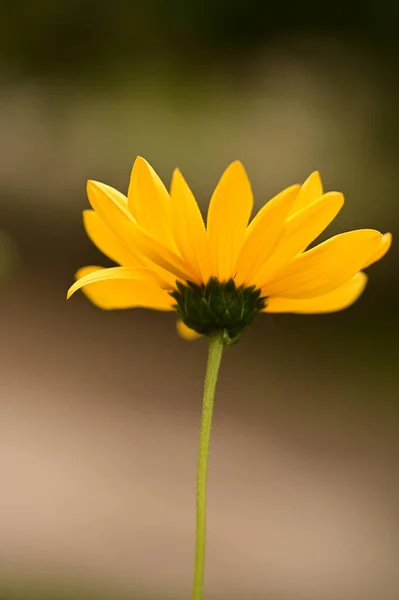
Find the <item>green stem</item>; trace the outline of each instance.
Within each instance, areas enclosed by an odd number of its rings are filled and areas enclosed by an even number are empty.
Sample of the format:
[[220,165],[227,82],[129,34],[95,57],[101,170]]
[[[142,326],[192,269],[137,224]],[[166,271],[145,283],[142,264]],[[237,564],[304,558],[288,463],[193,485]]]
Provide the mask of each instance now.
[[202,600],[205,559],[206,535],[206,502],[207,480],[208,460],[214,402],[215,390],[222,356],[223,346],[223,331],[211,337],[209,343],[208,359],[205,380],[202,411],[198,460],[197,481],[196,526],[195,563],[192,600]]

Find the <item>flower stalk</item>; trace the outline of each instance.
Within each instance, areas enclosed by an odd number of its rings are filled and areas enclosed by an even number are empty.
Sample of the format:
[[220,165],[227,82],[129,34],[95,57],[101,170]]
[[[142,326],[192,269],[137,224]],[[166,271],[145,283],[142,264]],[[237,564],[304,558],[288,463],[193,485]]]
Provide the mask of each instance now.
[[221,361],[224,343],[222,330],[210,336],[207,366],[205,380],[201,421],[198,459],[197,482],[196,515],[196,534],[194,574],[192,600],[202,600],[203,594],[204,571],[205,565],[206,530],[207,477],[209,450],[215,392]]

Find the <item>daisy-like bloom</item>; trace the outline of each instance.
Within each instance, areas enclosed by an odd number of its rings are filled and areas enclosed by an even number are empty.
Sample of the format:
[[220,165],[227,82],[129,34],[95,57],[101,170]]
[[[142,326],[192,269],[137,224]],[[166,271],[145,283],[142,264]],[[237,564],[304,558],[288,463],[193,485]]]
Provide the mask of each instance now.
[[224,172],[212,196],[205,225],[199,208],[191,190],[179,170],[173,172],[170,194],[152,167],[139,156],[134,163],[127,197],[110,186],[94,181],[88,181],[87,191],[92,210],[83,211],[83,221],[88,236],[99,249],[120,266],[105,269],[98,266],[83,267],[76,274],[77,281],[69,288],[68,297],[81,288],[94,304],[104,309],[122,309],[141,307],[178,312],[178,331],[187,339],[222,332],[225,345],[236,342],[258,313],[327,313],[342,310],[354,302],[364,289],[368,278],[363,270],[384,256],[391,244],[391,233],[383,234],[373,229],[355,230],[337,235],[310,249],[309,245],[323,232],[342,208],[345,199],[340,192],[324,192],[319,174],[314,171],[302,185],[292,185],[268,201],[251,220],[253,197],[250,183],[241,162],[233,162]]

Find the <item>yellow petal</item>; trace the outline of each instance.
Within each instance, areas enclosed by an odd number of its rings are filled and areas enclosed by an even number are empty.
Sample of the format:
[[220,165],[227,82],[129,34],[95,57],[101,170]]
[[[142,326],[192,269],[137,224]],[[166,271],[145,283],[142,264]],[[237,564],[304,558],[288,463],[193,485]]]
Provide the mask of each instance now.
[[86,232],[91,241],[95,244],[98,249],[112,260],[121,265],[130,266],[140,265],[140,259],[136,253],[136,258],[126,249],[121,241],[93,210],[85,210],[83,213],[83,221]]
[[362,293],[367,283],[367,276],[360,272],[347,282],[333,291],[323,295],[311,298],[303,299],[293,299],[277,297],[272,297],[268,299],[267,305],[263,312],[272,313],[290,313],[305,314],[328,313],[336,312],[344,309],[354,303]]
[[212,196],[208,211],[207,226],[210,249],[212,274],[221,281],[227,280],[235,274],[237,260],[245,239],[245,233],[253,206],[253,198],[250,183],[243,166],[240,162],[236,161],[227,168],[221,178]]
[[199,280],[208,281],[210,274],[209,244],[201,212],[193,194],[180,171],[176,169],[173,175],[171,189],[171,211],[172,229],[177,246],[182,256],[195,272]]
[[84,292],[93,303],[103,309],[123,309],[137,307],[145,307],[160,310],[173,310],[174,301],[168,293],[157,286],[148,278],[145,270],[140,270],[127,267],[118,267],[106,269],[94,266],[89,266],[81,268],[76,274],[77,280],[68,291],[68,298],[79,289],[84,288]]
[[315,171],[308,177],[301,187],[300,191],[291,209],[291,214],[293,214],[315,200],[323,194],[323,188],[319,172]]
[[154,238],[138,225],[128,209],[126,203],[122,203],[119,192],[99,182],[89,181],[87,187],[89,199],[92,207],[104,222],[113,232],[124,246],[133,256],[138,263],[142,254],[154,263],[173,274],[173,284],[177,278],[196,281],[195,275],[192,275],[184,261],[174,252]]
[[325,294],[344,284],[358,272],[377,249],[380,243],[381,235],[377,230],[358,230],[337,235],[312,249],[300,255],[290,263],[277,272],[273,280],[262,286],[262,293],[267,296],[278,296],[288,298],[310,298]]
[[176,325],[177,329],[178,332],[181,337],[188,341],[190,341],[198,339],[198,338],[202,336],[196,332],[192,329],[186,326],[184,322],[180,320],[178,320]]
[[256,277],[259,282],[270,280],[275,272],[289,262],[308,247],[309,244],[321,234],[336,216],[342,207],[344,202],[344,198],[342,194],[335,192],[329,192],[305,207],[287,219],[285,229],[280,240],[275,248],[268,261],[265,262]]
[[97,194],[99,189],[110,199],[115,206],[117,206],[127,219],[134,220],[131,214],[128,206],[128,202],[126,196],[114,188],[106,184],[96,181],[92,180],[88,180],[86,188],[89,201],[92,205],[93,210],[96,210],[95,206],[93,206],[98,200]]
[[380,244],[377,250],[366,263],[362,268],[365,268],[378,261],[387,253],[391,246],[392,242],[392,233],[385,233],[382,237]]
[[129,209],[139,225],[160,242],[166,245],[170,245],[174,247],[170,224],[170,199],[169,194],[161,180],[154,170],[145,159],[141,157],[137,157],[132,170],[128,194],[128,199]]
[[126,197],[115,189],[107,185],[100,182],[89,180],[87,183],[87,193],[90,204],[93,209],[103,222],[114,234],[125,249],[134,259],[138,260],[140,255],[137,248],[134,243],[135,229],[135,221],[128,208]]
[[281,235],[285,225],[285,220],[296,197],[300,186],[291,186],[277,195],[264,205],[252,221],[247,230],[246,239],[238,260],[235,280],[237,285],[242,285],[245,281],[249,286],[252,282],[251,279],[256,279],[256,274],[268,258],[275,246],[277,241]]

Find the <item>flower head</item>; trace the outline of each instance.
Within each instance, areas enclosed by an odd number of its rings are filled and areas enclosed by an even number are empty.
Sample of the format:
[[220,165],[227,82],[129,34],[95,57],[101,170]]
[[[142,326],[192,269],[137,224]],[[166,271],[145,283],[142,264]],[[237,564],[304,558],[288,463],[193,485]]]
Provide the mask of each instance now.
[[324,193],[319,175],[316,171],[301,185],[292,185],[268,201],[252,219],[253,197],[249,180],[241,163],[233,162],[223,174],[212,196],[205,225],[195,198],[180,171],[174,170],[170,194],[151,166],[139,156],[134,163],[127,197],[108,185],[93,181],[88,182],[87,191],[92,210],[84,210],[83,217],[86,233],[97,247],[120,266],[105,269],[97,266],[84,267],[76,273],[77,280],[68,291],[68,298],[81,287],[94,304],[104,309],[120,309],[138,307],[177,311],[179,317],[178,330],[187,339],[222,331],[226,344],[234,343],[259,313],[328,313],[344,309],[357,299],[366,285],[367,276],[361,271],[384,256],[391,244],[391,236],[372,229],[355,230],[337,235],[308,250],[309,245],[322,233],[342,208],[344,201],[343,194],[336,192]]

